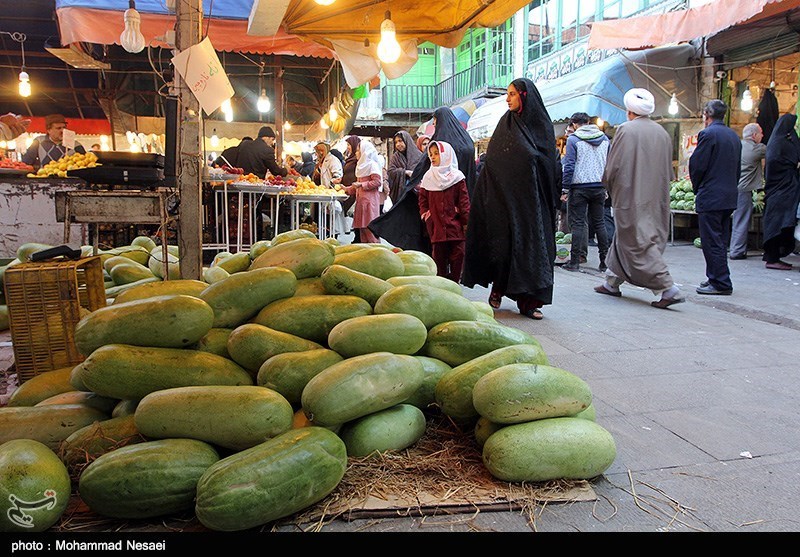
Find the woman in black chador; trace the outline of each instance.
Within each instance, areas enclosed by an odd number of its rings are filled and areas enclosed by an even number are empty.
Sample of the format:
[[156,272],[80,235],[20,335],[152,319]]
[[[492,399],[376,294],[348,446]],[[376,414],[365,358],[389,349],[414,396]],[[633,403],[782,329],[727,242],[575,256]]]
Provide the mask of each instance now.
[[763,231],[763,258],[768,269],[791,270],[793,266],[779,259],[793,252],[795,245],[794,230],[797,220],[797,212],[800,201],[800,139],[795,131],[796,115],[786,114],[779,118],[767,145],[765,160],[765,208],[762,219]]
[[520,313],[534,319],[542,319],[541,307],[552,303],[554,275],[556,210],[560,202],[561,167],[552,123],[538,91],[530,79],[516,79],[508,87],[507,101],[509,109],[499,122],[489,142],[483,167],[471,199],[472,205],[466,240],[466,252],[462,282],[467,287],[491,285],[490,305],[499,308],[503,296],[515,300]]

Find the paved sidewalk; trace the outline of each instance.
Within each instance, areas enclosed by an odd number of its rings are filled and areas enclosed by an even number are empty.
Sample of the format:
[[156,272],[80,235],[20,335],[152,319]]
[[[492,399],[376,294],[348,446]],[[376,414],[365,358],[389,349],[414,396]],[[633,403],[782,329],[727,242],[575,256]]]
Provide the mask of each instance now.
[[[623,284],[623,297],[615,298],[594,293],[593,287],[601,281],[595,248],[590,248],[589,262],[580,273],[556,268],[554,304],[543,309],[546,318],[537,322],[519,315],[513,302],[506,299],[496,314],[499,321],[534,334],[541,341],[553,365],[572,371],[587,381],[593,392],[598,423],[613,433],[619,456],[606,474],[592,482],[598,501],[544,505],[532,523],[519,512],[491,512],[439,517],[336,521],[324,527],[324,531],[367,532],[493,531],[498,532],[800,532],[800,489],[800,417],[797,410],[800,374],[800,257],[793,255],[785,259],[796,266],[794,271],[766,270],[758,252],[751,252],[749,259],[730,262],[735,292],[730,296],[700,296],[693,291],[705,277],[702,252],[691,244],[675,243],[665,254],[674,278],[688,300],[665,310],[651,307],[652,292]],[[464,289],[470,299],[487,300],[487,289]]]

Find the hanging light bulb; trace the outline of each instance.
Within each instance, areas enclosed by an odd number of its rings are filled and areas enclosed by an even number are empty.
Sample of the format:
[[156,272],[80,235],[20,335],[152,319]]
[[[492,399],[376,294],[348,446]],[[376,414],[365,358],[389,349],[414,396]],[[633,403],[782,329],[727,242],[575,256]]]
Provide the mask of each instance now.
[[214,129],[212,135],[210,139],[210,143],[212,147],[212,148],[216,148],[219,144],[219,137],[217,136],[216,129]]
[[753,100],[749,88],[743,92],[740,106],[743,111],[748,112],[752,110],[753,106]]
[[259,97],[257,101],[257,110],[262,113],[265,113],[269,111],[271,107],[270,101],[266,94],[265,89],[262,89]]
[[146,45],[145,39],[140,30],[141,18],[139,13],[135,8],[135,0],[129,0],[129,8],[124,13],[124,22],[125,26],[120,38],[120,44],[127,52],[134,53],[142,52]]
[[31,95],[31,87],[28,73],[22,70],[19,75],[19,94],[23,97],[27,97]]
[[223,101],[220,107],[220,109],[223,113],[225,117],[226,122],[233,122],[233,111],[232,104],[230,98]]
[[384,20],[381,24],[381,39],[378,45],[377,51],[379,59],[385,63],[393,63],[397,61],[401,53],[401,48],[396,38],[396,29],[394,24],[391,19],[390,11],[386,11]]
[[675,93],[673,93],[670,102],[668,106],[668,113],[673,116],[678,114],[679,110],[679,108],[677,98]]
[[315,0],[316,3],[324,6],[331,5],[336,0]]
[[292,126],[290,122],[286,121],[283,125],[284,130],[288,131],[289,130],[290,130]]
[[324,117],[320,119],[319,123],[321,128],[324,129],[329,129],[330,126],[326,123],[325,119]]
[[329,119],[332,123],[334,121],[339,117],[338,112],[334,105],[332,104],[329,111]]

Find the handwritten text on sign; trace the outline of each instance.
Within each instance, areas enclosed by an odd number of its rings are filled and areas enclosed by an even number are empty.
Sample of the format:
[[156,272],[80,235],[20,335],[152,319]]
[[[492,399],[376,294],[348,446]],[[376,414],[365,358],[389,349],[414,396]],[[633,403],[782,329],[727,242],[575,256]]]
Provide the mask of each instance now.
[[190,88],[206,114],[209,115],[219,108],[222,103],[233,96],[234,90],[208,37],[202,41],[179,53],[173,57],[172,61],[180,76]]

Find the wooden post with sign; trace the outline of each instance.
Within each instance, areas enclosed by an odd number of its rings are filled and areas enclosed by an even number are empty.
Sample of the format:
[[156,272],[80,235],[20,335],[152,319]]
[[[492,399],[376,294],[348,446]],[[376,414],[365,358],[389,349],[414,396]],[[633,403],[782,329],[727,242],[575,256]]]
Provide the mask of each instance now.
[[[180,198],[178,225],[178,240],[181,274],[184,279],[202,279],[202,273],[202,173],[201,112],[199,102],[190,88],[176,72],[175,82],[178,89],[179,101],[176,152],[178,171],[177,182]],[[176,47],[180,52],[200,42],[202,27],[202,0],[183,0],[175,3],[176,17]],[[165,234],[162,241],[166,241]]]

